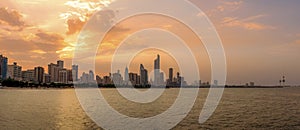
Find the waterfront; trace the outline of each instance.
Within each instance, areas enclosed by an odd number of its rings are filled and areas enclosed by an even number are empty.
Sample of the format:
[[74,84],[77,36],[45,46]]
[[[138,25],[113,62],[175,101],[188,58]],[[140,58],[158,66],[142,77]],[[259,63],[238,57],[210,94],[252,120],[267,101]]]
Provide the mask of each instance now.
[[[200,89],[198,98],[192,110],[187,117],[174,128],[175,129],[226,129],[300,129],[300,88],[291,87],[287,88],[226,88],[222,99],[217,109],[211,118],[203,124],[198,124],[198,120],[199,114],[205,100],[208,89]],[[101,129],[87,117],[77,100],[74,89],[0,89],[0,128],[3,129]],[[134,117],[149,117],[160,113],[167,109],[172,104],[178,93],[178,89],[167,89],[163,95],[155,102],[148,104],[137,104],[126,100],[118,94],[115,89],[101,89],[102,93],[112,106],[121,113]]]

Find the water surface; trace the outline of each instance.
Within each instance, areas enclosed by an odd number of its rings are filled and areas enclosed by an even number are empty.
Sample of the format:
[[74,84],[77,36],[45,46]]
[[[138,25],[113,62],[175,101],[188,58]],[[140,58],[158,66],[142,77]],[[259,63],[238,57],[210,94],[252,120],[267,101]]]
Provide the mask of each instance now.
[[[249,89],[229,88],[224,91],[222,99],[217,109],[210,119],[203,124],[198,124],[198,118],[204,102],[207,95],[208,89],[200,89],[200,93],[192,110],[185,119],[178,124],[174,129],[300,129],[300,88],[279,88]],[[76,97],[75,90],[71,89],[0,89],[0,128],[3,129],[100,129],[85,113],[81,107]],[[138,104],[127,100],[118,94],[116,89],[101,89],[101,91],[110,105],[121,113],[133,117],[150,117],[163,112],[172,105],[178,93],[178,89],[167,89],[163,95],[156,101],[148,104]]]

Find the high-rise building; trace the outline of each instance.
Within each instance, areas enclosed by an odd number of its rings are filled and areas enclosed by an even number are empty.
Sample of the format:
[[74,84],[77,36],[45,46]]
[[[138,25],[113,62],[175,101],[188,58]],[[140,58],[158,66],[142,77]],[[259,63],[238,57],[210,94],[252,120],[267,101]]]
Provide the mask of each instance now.
[[120,73],[120,71],[116,72],[118,73],[113,73],[113,77],[112,78],[115,85],[121,85],[123,83],[123,79]]
[[148,84],[148,72],[144,67],[142,63],[140,66],[140,85],[143,85],[144,86]]
[[34,74],[35,80],[33,80],[37,83],[43,83],[44,75],[44,68],[42,67],[35,67],[34,70]]
[[78,65],[72,65],[72,71],[73,79],[74,81],[78,81]]
[[160,72],[160,79],[159,84],[160,82],[159,86],[160,85],[164,84],[164,73],[162,72]]
[[48,65],[48,74],[49,74],[51,78],[51,82],[59,82],[59,71],[63,69],[64,69],[64,61],[59,60],[58,62],[57,60],[57,64],[52,63]]
[[74,70],[67,70],[67,81],[68,83],[72,83],[73,81],[73,73],[72,75],[73,71]]
[[8,61],[8,58],[3,56],[4,55],[0,55],[0,79],[6,79],[7,77],[7,71],[8,63],[7,65]]
[[48,74],[49,74],[51,78],[51,82],[58,82],[58,80],[59,76],[58,78],[60,68],[59,68],[57,64],[54,64],[52,63],[48,65]]
[[7,69],[8,75],[8,77],[12,79],[21,81],[22,79],[22,67],[16,64],[18,63],[14,62],[13,65],[8,65],[8,71]]
[[25,70],[27,71],[22,71],[22,80],[26,82],[34,82],[35,80],[35,70]]
[[138,75],[135,73],[129,73],[129,80],[133,86],[138,84]]
[[172,82],[173,78],[173,68],[169,68],[169,82]]
[[48,74],[44,74],[43,78],[43,82],[46,83],[51,83],[51,76]]
[[129,80],[129,76],[128,67],[126,67],[125,70],[124,74],[124,78],[125,82],[128,82]]
[[95,79],[94,73],[91,69],[89,72],[89,76],[88,80],[89,82],[93,82]]
[[64,67],[64,61],[60,60],[59,61],[58,59],[57,64],[60,69],[63,69]]
[[58,82],[61,83],[68,83],[68,77],[67,79],[68,75],[67,77],[68,71],[66,69],[63,69],[59,70],[59,77]]
[[88,83],[89,75],[90,74],[88,74],[84,72],[83,72],[81,77],[80,78],[80,82],[83,83]]
[[159,86],[160,84],[160,80],[161,82],[160,77],[160,55],[157,55],[157,57],[154,61],[154,86]]

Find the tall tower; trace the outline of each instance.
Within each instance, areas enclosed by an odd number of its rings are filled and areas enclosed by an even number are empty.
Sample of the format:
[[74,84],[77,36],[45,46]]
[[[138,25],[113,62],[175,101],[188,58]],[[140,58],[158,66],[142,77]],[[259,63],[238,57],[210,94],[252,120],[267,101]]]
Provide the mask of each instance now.
[[78,81],[78,65],[72,65],[72,69],[73,81]]
[[140,66],[140,83],[143,87],[144,86],[148,84],[148,72],[144,67],[142,63]]
[[59,60],[58,62],[57,60],[57,64],[60,69],[63,69],[64,67],[64,61]]
[[156,59],[154,61],[154,86],[156,86],[160,85],[160,80],[161,82],[160,77],[160,55],[158,54]]
[[173,68],[169,68],[169,81],[172,82],[173,78]]
[[43,83],[44,69],[43,67],[35,67],[34,70],[34,75],[36,84],[37,83]]
[[124,76],[125,80],[124,78],[125,82],[129,81],[129,78],[128,67],[126,67],[125,70]]
[[8,58],[1,55],[0,56],[0,79],[6,79],[7,77],[7,72],[8,62]]

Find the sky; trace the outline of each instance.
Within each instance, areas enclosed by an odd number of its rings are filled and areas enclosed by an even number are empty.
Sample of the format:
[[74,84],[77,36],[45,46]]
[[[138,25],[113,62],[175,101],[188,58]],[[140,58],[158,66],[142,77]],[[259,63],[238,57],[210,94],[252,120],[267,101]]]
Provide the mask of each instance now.
[[[259,85],[278,85],[280,79],[284,74],[287,78],[287,84],[296,85],[300,85],[300,33],[299,0],[246,0],[189,0],[194,4],[201,9],[210,20],[215,27],[222,41],[226,56],[227,70],[227,84],[244,84],[248,82],[254,82]],[[64,60],[67,68],[71,67],[74,50],[80,32],[96,11],[103,11],[100,15],[103,25],[108,24],[118,13],[102,9],[118,2],[124,2],[121,0],[0,0],[0,53],[9,58],[9,64],[16,62],[23,67],[23,70],[30,69],[36,66],[43,66],[47,71],[47,65],[52,62],[54,63],[58,60]],[[191,48],[198,42],[192,35],[186,35],[190,31],[176,21],[162,18],[154,18],[160,16],[138,16],[125,20],[110,31],[103,41],[98,50],[96,62],[96,74],[105,75],[110,72],[110,66],[114,52],[125,38],[136,31],[145,27],[157,26],[180,35],[184,38]],[[166,72],[169,67],[174,67],[176,71],[180,70],[174,58],[162,50],[151,49],[142,51],[132,59],[129,65],[130,71],[138,72],[139,64],[143,63],[149,71],[153,70],[153,61],[158,53],[162,55],[162,70]],[[170,37],[166,34],[154,32],[141,32],[130,37],[123,43],[127,46],[123,50],[131,51],[138,47],[142,47],[152,43],[165,44],[175,43],[180,41]],[[194,50],[197,58],[199,70],[203,81],[209,81],[211,68],[208,54],[203,46],[198,51]],[[187,19],[191,17],[187,15]],[[120,68],[122,72],[124,68]],[[181,6],[173,3],[176,6]]]

